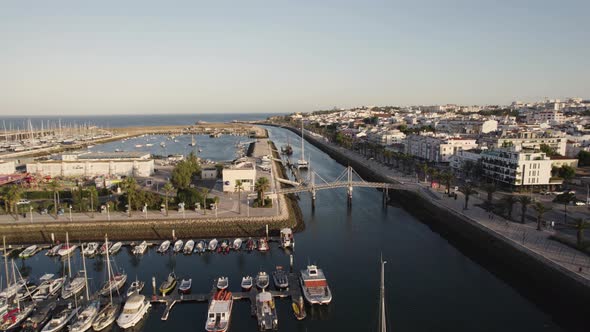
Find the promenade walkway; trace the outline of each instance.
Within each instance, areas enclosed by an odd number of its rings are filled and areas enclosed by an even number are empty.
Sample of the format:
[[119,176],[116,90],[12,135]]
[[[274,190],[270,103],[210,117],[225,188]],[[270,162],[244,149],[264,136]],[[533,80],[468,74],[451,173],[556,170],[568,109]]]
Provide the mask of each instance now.
[[555,230],[547,229],[540,231],[536,230],[536,226],[531,224],[522,224],[509,221],[499,216],[491,214],[477,205],[482,205],[483,200],[475,195],[470,196],[468,209],[464,211],[464,195],[460,193],[457,200],[445,196],[443,187],[435,189],[430,188],[429,183],[420,183],[415,176],[407,176],[396,170],[374,160],[368,160],[360,154],[328,142],[324,141],[322,143],[340,151],[348,157],[362,164],[375,173],[385,175],[391,180],[405,185],[405,189],[414,191],[435,204],[449,210],[455,214],[463,216],[510,241],[521,250],[544,257],[551,262],[584,278],[586,283],[590,285],[590,256],[559,242],[551,240],[550,236],[555,234]]

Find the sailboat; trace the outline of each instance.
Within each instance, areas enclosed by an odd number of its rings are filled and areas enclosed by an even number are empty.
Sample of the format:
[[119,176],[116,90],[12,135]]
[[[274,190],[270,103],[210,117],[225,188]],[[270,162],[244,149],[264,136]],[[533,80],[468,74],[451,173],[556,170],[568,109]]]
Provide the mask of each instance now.
[[195,135],[191,135],[191,143],[189,143],[189,146],[194,146],[192,147],[196,146],[196,142],[194,136]]
[[26,282],[24,281],[18,281],[14,277],[11,284],[10,280],[8,266],[8,256],[6,252],[6,246],[5,237],[3,237],[4,257],[5,257],[4,262],[5,263],[6,281],[7,287],[0,292],[0,297],[8,299],[14,296],[22,289]]
[[[86,292],[86,299],[88,302],[84,308],[78,313],[76,318],[73,323],[69,327],[70,332],[84,332],[88,330],[91,326],[94,319],[97,315],[100,308],[100,301],[98,300],[90,301],[87,274],[84,255],[82,257],[85,279],[84,277]],[[82,244],[82,250],[84,249]]]
[[[68,266],[69,278],[67,282],[63,286],[61,295],[63,299],[66,299],[73,296],[77,294],[84,288],[85,284],[85,275],[84,277],[79,274],[74,278],[72,280],[71,269],[71,263],[70,256],[72,255],[67,255]],[[69,236],[66,231],[66,247],[69,247]],[[82,254],[83,258],[85,256]],[[84,270],[84,275],[86,272]]]
[[[12,307],[8,307],[6,313],[2,315],[0,322],[0,331],[12,331],[19,327],[20,327],[21,323],[31,315],[36,305],[36,302],[22,303],[17,296],[14,300],[15,302]],[[12,261],[13,277],[15,283],[17,279],[15,272],[14,261]],[[19,276],[21,280],[24,284],[24,280],[19,271]]]
[[[109,250],[106,250],[108,270],[108,277],[103,286],[99,291],[99,295],[104,296],[111,294],[114,291],[119,291],[123,286],[126,282],[127,278],[127,274],[123,273],[118,273],[116,274],[112,272],[112,270],[109,255]],[[106,234],[105,236],[105,244],[109,243]]]
[[[112,287],[109,291],[109,298],[110,302],[104,307],[100,311],[97,315],[92,323],[92,327],[94,331],[100,331],[106,328],[112,324],[118,316],[119,312],[119,305],[113,303],[112,293],[113,293]],[[111,277],[115,277],[112,274],[110,261],[109,256],[109,251],[106,254],[107,262],[107,280],[110,280]],[[105,234],[105,243],[108,243],[108,239]]]
[[380,260],[381,266],[381,274],[380,293],[379,316],[379,327],[377,331],[382,332],[386,332],[387,330],[386,312],[385,303],[385,295],[384,272],[384,266],[386,262],[387,261],[383,261],[382,255]]
[[307,169],[309,166],[309,164],[307,160],[305,160],[304,147],[304,133],[303,118],[301,121],[301,156],[299,160],[297,162],[297,168],[300,169]]

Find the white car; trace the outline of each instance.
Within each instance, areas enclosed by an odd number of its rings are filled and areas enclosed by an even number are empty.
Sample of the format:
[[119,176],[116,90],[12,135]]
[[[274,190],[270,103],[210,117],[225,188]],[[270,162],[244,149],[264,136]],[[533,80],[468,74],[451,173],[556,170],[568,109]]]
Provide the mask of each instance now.
[[577,206],[585,206],[586,204],[585,202],[581,201],[577,201],[573,203]]
[[30,201],[26,199],[21,199],[15,204],[19,205],[30,204]]

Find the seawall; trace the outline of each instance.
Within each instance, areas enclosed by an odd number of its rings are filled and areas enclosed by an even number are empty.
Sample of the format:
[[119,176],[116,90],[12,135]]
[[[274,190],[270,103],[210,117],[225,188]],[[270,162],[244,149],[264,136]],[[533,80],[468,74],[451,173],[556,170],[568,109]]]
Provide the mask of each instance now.
[[[501,236],[455,211],[438,205],[413,190],[389,190],[391,203],[401,206],[450,242],[465,255],[485,267],[491,272],[511,285],[519,292],[553,315],[559,324],[571,331],[587,331],[590,321],[590,285],[586,279],[531,251]],[[343,165],[350,165],[366,180],[381,182],[393,182],[390,178],[373,172],[364,165],[350,158],[321,139],[305,134],[305,139]],[[264,124],[289,130],[300,136],[300,131],[295,128],[270,124]]]

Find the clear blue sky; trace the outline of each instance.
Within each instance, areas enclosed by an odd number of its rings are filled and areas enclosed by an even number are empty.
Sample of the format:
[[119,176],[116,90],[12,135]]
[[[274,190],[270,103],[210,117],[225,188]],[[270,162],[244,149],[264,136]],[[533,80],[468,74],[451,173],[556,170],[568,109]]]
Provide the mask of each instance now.
[[472,104],[509,103],[513,100],[535,100],[543,98],[577,96],[590,98],[590,1],[354,1],[282,1],[276,0],[204,1],[19,1],[0,2],[0,114],[34,115],[79,114],[244,112],[308,111],[336,106],[433,104],[448,103]]

